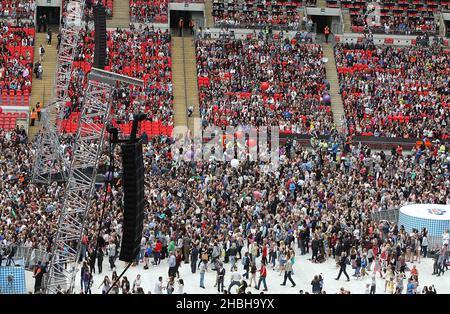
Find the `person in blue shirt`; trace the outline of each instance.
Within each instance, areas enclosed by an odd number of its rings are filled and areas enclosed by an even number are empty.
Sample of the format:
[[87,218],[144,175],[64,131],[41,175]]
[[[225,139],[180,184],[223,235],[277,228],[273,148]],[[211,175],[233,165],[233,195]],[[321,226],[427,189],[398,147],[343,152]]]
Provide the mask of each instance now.
[[408,281],[406,294],[415,294],[416,285],[412,278],[411,277]]

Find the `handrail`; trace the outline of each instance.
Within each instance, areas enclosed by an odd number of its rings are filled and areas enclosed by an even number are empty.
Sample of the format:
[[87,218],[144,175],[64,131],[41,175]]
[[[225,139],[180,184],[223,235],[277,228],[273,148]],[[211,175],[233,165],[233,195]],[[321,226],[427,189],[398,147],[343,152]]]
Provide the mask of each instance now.
[[[12,259],[23,259],[24,263],[24,268],[27,270],[33,270],[34,266],[40,261],[44,264],[48,261],[50,261],[51,255],[50,253],[42,250],[31,247],[20,245],[16,245],[17,250]],[[9,245],[0,245],[0,249],[4,249],[10,247]],[[7,256],[3,256],[3,259],[7,259]],[[4,267],[5,263],[3,260],[2,264]]]

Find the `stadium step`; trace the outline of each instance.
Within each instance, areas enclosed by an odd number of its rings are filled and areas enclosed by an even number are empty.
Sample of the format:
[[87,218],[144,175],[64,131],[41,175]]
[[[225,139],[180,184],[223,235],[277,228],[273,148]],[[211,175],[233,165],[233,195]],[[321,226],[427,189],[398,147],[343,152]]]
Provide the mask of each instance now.
[[130,4],[129,0],[114,0],[113,5],[113,16],[111,20],[107,20],[107,28],[115,28],[119,27],[123,28],[127,28],[129,27],[130,19]]
[[189,37],[190,38],[183,38],[184,42],[185,67],[186,89],[187,93],[186,98],[186,103],[187,107],[192,106],[193,108],[193,112],[190,118],[188,118],[188,126],[191,131],[195,130],[194,129],[194,120],[200,118],[198,88],[197,69],[196,58],[195,43],[193,38]]
[[212,28],[213,26],[213,18],[212,13],[213,3],[212,5],[213,0],[205,0],[205,11],[206,27],[208,27]]
[[328,59],[325,65],[326,71],[327,80],[329,81],[330,85],[331,107],[333,115],[334,124],[335,124],[338,131],[342,133],[342,125],[344,113],[344,109],[342,100],[339,89],[339,82],[333,48],[333,44],[323,44],[324,57]]
[[444,37],[445,37],[446,31],[445,21],[443,17],[443,14],[434,13],[435,21],[437,26],[438,24],[439,28],[439,36]]
[[351,25],[351,20],[349,10],[342,10],[342,14],[344,21],[344,33],[350,33],[352,32]]
[[[37,103],[40,102],[44,107],[48,102],[52,100],[54,89],[55,77],[57,61],[57,52],[56,48],[57,42],[57,32],[53,30],[52,39],[52,46],[47,46],[46,33],[36,33],[35,38],[34,63],[39,62],[39,47],[41,43],[45,50],[44,59],[42,63],[43,69],[43,80],[36,79],[33,72],[33,79],[32,90],[30,96],[30,110],[34,109]],[[41,127],[41,122],[36,121],[34,127],[29,127],[29,137],[33,139],[35,135]]]
[[187,114],[186,97],[185,78],[184,55],[183,42],[183,38],[174,36],[172,39],[172,76],[173,84],[174,106],[174,126],[187,126]]
[[[189,37],[185,38],[177,37],[173,37],[172,44],[172,62],[174,105],[174,126],[187,126],[193,133],[195,118],[199,118],[199,104],[198,93],[197,72],[196,65],[195,46],[193,38]],[[187,110],[189,106],[193,106],[193,113],[191,117],[188,117]]]

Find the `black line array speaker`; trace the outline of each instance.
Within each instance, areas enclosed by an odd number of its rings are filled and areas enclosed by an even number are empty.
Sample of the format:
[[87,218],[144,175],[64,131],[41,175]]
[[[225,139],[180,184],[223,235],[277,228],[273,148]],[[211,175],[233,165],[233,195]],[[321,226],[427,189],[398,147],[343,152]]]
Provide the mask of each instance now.
[[127,143],[122,145],[123,179],[124,200],[123,198],[124,211],[123,230],[122,241],[119,259],[126,262],[130,262],[134,261],[140,249],[140,242],[142,237],[144,213],[144,169],[142,145],[140,141],[136,143]]
[[106,48],[107,44],[106,33],[106,11],[104,5],[97,5],[93,7],[94,9],[94,18],[95,34],[94,38],[95,42],[94,61],[93,65],[95,68],[104,69],[106,62]]

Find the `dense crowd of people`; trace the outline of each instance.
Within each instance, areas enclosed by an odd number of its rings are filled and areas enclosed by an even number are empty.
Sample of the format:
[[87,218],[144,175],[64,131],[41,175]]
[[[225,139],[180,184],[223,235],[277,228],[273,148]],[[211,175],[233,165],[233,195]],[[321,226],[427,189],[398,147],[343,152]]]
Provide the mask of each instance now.
[[36,8],[35,0],[2,0],[0,3],[0,18],[21,19],[27,19],[34,20],[34,16]]
[[32,75],[34,51],[34,29],[26,28],[19,28],[11,27],[8,23],[0,22],[0,89],[19,91],[27,90],[31,91],[32,79]]
[[[434,286],[425,286],[416,266],[433,249],[434,275],[441,276],[447,270],[449,234],[444,234],[440,247],[429,247],[428,232],[424,227],[408,232],[394,222],[373,220],[373,213],[414,203],[450,204],[450,148],[436,140],[432,145],[419,145],[406,153],[399,147],[390,152],[376,151],[352,142],[352,134],[441,139],[449,138],[449,57],[440,46],[422,47],[403,47],[338,44],[334,50],[350,137],[344,138],[334,132],[322,48],[305,32],[291,39],[281,34],[255,32],[246,38],[238,40],[225,36],[218,40],[199,37],[195,42],[202,126],[279,126],[283,133],[312,134],[311,147],[307,148],[295,140],[286,140],[280,150],[280,167],[266,174],[260,167],[264,162],[246,159],[234,164],[217,160],[191,162],[179,160],[172,153],[173,144],[180,139],[163,136],[152,137],[144,147],[145,181],[145,216],[140,251],[134,263],[144,274],[167,259],[168,273],[160,276],[151,293],[184,293],[185,284],[206,289],[205,273],[214,271],[218,293],[244,293],[273,290],[266,279],[273,272],[280,275],[280,285],[295,287],[296,256],[309,254],[312,264],[332,260],[336,265],[336,279],[367,279],[366,293],[376,293],[377,278],[384,278],[384,293],[436,293]],[[0,244],[27,247],[50,252],[64,196],[64,185],[56,182],[48,186],[30,183],[36,142],[29,142],[25,131],[18,127],[10,131],[0,130]],[[146,27],[137,29],[108,31],[107,70],[143,79],[146,85],[143,89],[121,86],[114,94],[114,121],[128,123],[136,111],[146,111],[152,120],[173,124],[170,32]],[[80,280],[82,293],[91,293],[97,286],[104,294],[110,289],[115,293],[144,293],[141,275],[130,281],[125,276],[117,283],[116,261],[120,251],[123,223],[123,193],[118,146],[113,155],[117,169],[112,173],[106,152],[100,159],[99,174],[112,179],[112,185],[97,184],[80,245]],[[7,89],[20,89],[31,84],[31,74],[26,75],[28,61],[33,60],[32,55],[13,55],[8,47],[33,46],[33,38],[23,30],[12,31],[3,23],[0,35],[1,44],[0,81],[11,77]],[[75,69],[69,89],[66,118],[71,120],[80,111],[88,73],[93,63],[94,37],[90,29],[81,30],[82,39],[75,56]],[[233,16],[215,15],[215,22],[235,25],[239,19],[253,27],[282,24],[297,28],[302,18],[294,14],[244,17],[238,14]],[[167,17],[167,1],[153,2],[134,0],[130,3],[132,20],[143,22],[157,21],[156,17]],[[326,293],[324,274],[311,275],[311,293]],[[65,158],[71,159],[73,136],[65,134],[61,136],[61,149]],[[35,268],[35,292],[39,292],[47,265],[43,260]],[[198,273],[198,283],[180,277],[179,266],[188,264],[192,273]],[[92,272],[108,273],[101,282],[92,282]],[[328,140],[317,140],[317,134],[330,135]],[[272,2],[263,1],[262,5],[273,7]],[[351,293],[342,288],[339,294]],[[354,273],[348,274],[347,267],[351,267]]]
[[[114,93],[114,120],[123,123],[127,123],[133,119],[133,113],[137,110],[148,112],[153,121],[160,121],[167,125],[173,125],[173,104],[171,58],[171,36],[169,31],[156,30],[148,26],[143,29],[133,29],[129,30],[119,29],[108,32],[107,39],[108,44],[107,53],[106,69],[119,73],[144,80],[145,87],[141,90],[137,87],[123,86]],[[66,117],[70,118],[71,114],[79,112],[83,99],[82,91],[87,85],[86,77],[91,68],[93,62],[94,42],[93,32],[83,30],[82,35],[83,40],[75,56],[75,65],[76,69],[71,81],[69,92],[71,100],[67,105]]]
[[[224,39],[220,40],[200,39],[196,41],[197,65],[200,89],[199,88],[201,117],[204,125],[217,125],[223,127],[241,125],[279,125],[283,132],[308,134],[312,129],[321,134],[329,134],[332,127],[332,119],[329,103],[325,102],[324,97],[328,92],[324,64],[322,60],[323,52],[320,45],[306,42],[300,39],[275,38],[260,32],[246,39]],[[265,90],[263,84],[267,84]]]
[[449,74],[450,54],[446,53],[442,46],[435,44],[429,47],[413,46],[402,47],[390,46],[378,46],[358,44],[338,44],[335,48],[336,63],[339,74],[339,83],[350,132],[360,135],[419,138],[427,137],[444,139],[449,138],[450,132],[448,123],[450,112],[450,97]]
[[130,0],[130,16],[131,22],[148,23],[168,23],[168,0],[156,0],[158,1],[150,0]]
[[377,24],[367,23],[367,17],[356,15],[352,20],[352,26],[361,26],[369,29],[374,33],[394,34],[407,35],[413,35],[425,33],[436,33],[437,28],[435,23],[431,20],[422,18],[411,19],[398,17],[387,16],[383,16]]
[[[439,2],[435,2],[422,0],[414,1],[406,1],[397,3],[389,1],[360,1],[357,5],[349,0],[339,1],[338,5],[349,10],[353,31],[361,32],[363,28],[369,28],[373,33],[377,33],[411,35],[421,34],[425,32],[433,34],[439,31],[439,26],[436,22],[434,15],[440,7]],[[329,0],[329,6],[335,7],[335,1]]]
[[[200,286],[204,286],[204,273],[212,270],[217,272],[217,284],[220,291],[244,293],[251,286],[269,291],[266,281],[269,266],[284,276],[283,284],[287,280],[296,285],[292,278],[296,255],[311,254],[311,262],[320,263],[330,258],[335,261],[340,273],[349,278],[346,267],[351,264],[356,278],[383,277],[386,281],[386,292],[393,293],[416,289],[420,278],[415,265],[427,252],[427,229],[408,232],[394,223],[376,222],[370,218],[374,212],[411,203],[450,204],[450,173],[448,148],[443,145],[432,148],[422,146],[415,149],[409,154],[397,149],[390,154],[372,151],[366,147],[333,137],[326,141],[312,141],[313,149],[308,149],[290,140],[281,148],[280,167],[273,173],[259,172],[256,161],[242,160],[238,166],[218,161],[188,162],[172,159],[171,148],[174,139],[166,137],[155,137],[144,148],[146,211],[140,253],[134,265],[145,264],[144,272],[168,257],[169,286],[175,286],[178,268],[182,262],[189,264],[193,273],[199,272]],[[46,250],[50,249],[61,205],[58,201],[63,189],[56,182],[50,186],[34,186],[29,182],[32,162],[32,148],[23,130],[0,133],[1,152],[0,159],[0,236],[3,244],[23,245]],[[105,187],[98,187],[88,217],[87,233],[82,237],[80,261],[85,261],[89,270],[108,271],[103,259],[108,261],[110,271],[114,271],[121,241],[122,221],[122,194],[120,169],[116,169],[115,178],[104,203]],[[441,275],[448,259],[447,244],[437,251],[436,270]],[[223,268],[230,270],[232,280],[228,289],[223,289]],[[71,136],[62,140],[64,153],[70,155]],[[100,162],[99,173],[106,173],[108,161],[105,156]],[[100,228],[100,252],[97,259],[93,258]],[[312,284],[314,294],[321,288],[319,277]],[[126,289],[138,293],[139,282]],[[105,278],[106,292],[114,281]],[[184,284],[195,284],[184,279]],[[123,289],[122,284],[112,288]],[[92,279],[87,275],[80,278]],[[103,209],[105,214],[100,222]]]

